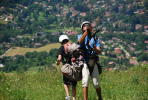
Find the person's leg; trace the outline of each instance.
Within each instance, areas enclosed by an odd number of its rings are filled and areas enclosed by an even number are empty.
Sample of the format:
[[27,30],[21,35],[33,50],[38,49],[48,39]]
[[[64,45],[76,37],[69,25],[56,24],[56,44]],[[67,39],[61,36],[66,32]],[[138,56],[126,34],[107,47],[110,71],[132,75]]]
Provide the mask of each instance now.
[[99,100],[102,100],[101,91],[101,89],[99,85],[99,73],[97,65],[95,65],[92,73],[91,76],[93,83],[94,86],[96,90],[97,95]]
[[64,84],[65,94],[66,92],[66,97],[69,96],[69,85]]
[[88,87],[83,87],[83,96],[84,100],[88,100]]
[[89,75],[90,75],[89,70],[87,64],[84,64],[83,68],[82,69],[82,82],[83,92],[83,96],[84,100],[88,100],[88,87]]
[[72,86],[72,99],[75,100],[76,100],[76,87],[74,86]]
[[68,100],[70,100],[69,92],[70,84],[69,79],[65,76],[63,75],[64,88],[65,90],[66,95],[65,99]]
[[72,100],[76,100],[76,89],[77,81],[71,81],[72,89]]
[[103,100],[101,93],[101,87],[97,87],[99,88],[96,88],[96,92],[98,97],[98,100]]

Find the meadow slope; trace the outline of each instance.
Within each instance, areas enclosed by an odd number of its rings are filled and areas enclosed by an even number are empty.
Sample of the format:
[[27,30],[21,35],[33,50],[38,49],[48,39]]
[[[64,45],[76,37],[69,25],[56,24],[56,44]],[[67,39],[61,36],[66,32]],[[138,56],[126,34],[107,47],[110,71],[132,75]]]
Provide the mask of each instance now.
[[[62,76],[60,72],[55,69],[51,69],[47,68],[41,71],[31,71],[20,73],[12,72],[14,73],[0,73],[0,100],[64,100],[65,95],[64,92],[62,81]],[[101,85],[102,89],[102,93],[104,100],[148,100],[148,84],[147,86],[148,80],[148,65],[139,65],[131,68],[126,71],[103,71],[102,75],[100,77]],[[96,100],[96,94],[93,87],[92,82],[89,86],[89,100]],[[81,82],[78,82],[77,91],[77,100],[82,100],[82,93]]]
[[15,47],[11,48],[7,51],[6,52],[4,55],[7,56],[12,56],[19,55],[23,55],[27,53],[28,52],[35,52],[33,51],[40,52],[45,51],[49,52],[51,49],[55,48],[59,48],[60,44],[58,43],[51,43],[53,44],[49,44],[38,48],[29,48],[19,47]]

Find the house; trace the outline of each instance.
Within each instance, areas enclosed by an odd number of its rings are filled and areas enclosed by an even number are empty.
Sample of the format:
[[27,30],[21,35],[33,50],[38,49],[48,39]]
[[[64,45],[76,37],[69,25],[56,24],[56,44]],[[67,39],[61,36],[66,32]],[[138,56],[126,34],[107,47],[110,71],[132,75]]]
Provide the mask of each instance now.
[[107,65],[114,65],[116,63],[112,61],[111,61],[107,63],[109,64]]
[[138,63],[137,58],[135,57],[131,57],[129,63],[135,65],[139,64]]
[[147,44],[148,44],[148,40],[145,40],[144,43]]
[[65,16],[69,13],[68,9],[63,9],[62,15]]
[[148,25],[145,25],[144,27],[144,31],[148,33]]
[[6,7],[2,6],[1,5],[0,10],[5,10],[5,8]]
[[111,12],[107,11],[105,13],[106,18],[107,17],[111,16]]
[[77,34],[77,32],[70,30],[68,30],[64,32],[68,35],[72,35]]
[[97,23],[96,21],[93,21],[91,25],[92,27],[96,27]]
[[48,6],[47,10],[52,10],[54,8],[52,6]]
[[135,48],[131,46],[129,46],[129,50],[134,52],[135,50]]
[[12,42],[16,41],[16,38],[11,37],[9,38],[10,42]]
[[114,52],[117,54],[121,54],[122,52],[120,48],[114,48]]
[[87,13],[84,12],[80,13],[80,15],[81,16],[85,17],[87,15],[85,14]]
[[138,45],[134,42],[132,42],[131,45],[135,46]]
[[111,68],[106,68],[106,71],[112,71],[114,69],[110,67]]
[[46,36],[45,32],[36,32],[36,36],[39,37],[45,37]]
[[117,41],[121,41],[119,38],[115,37],[113,37],[112,40]]
[[37,47],[41,47],[43,45],[40,43],[35,43],[34,45],[35,49]]
[[134,12],[136,14],[140,14],[141,15],[145,13],[143,9],[141,9]]
[[148,62],[147,61],[143,61],[142,64],[148,64]]
[[44,39],[43,42],[44,43],[49,43],[49,40],[48,39]]
[[76,16],[79,12],[77,11],[73,11],[72,14],[72,16]]
[[9,44],[5,44],[4,47],[7,48],[11,48],[11,45]]
[[56,35],[54,36],[59,35],[62,33],[60,32],[52,32],[51,35]]
[[0,68],[3,68],[5,66],[2,64],[0,64]]
[[6,23],[8,21],[10,21],[14,18],[13,17],[11,14],[9,17],[8,15],[5,19]]
[[140,24],[136,24],[135,29],[138,30],[142,28],[142,25]]
[[22,39],[24,37],[20,35],[15,36],[19,39]]

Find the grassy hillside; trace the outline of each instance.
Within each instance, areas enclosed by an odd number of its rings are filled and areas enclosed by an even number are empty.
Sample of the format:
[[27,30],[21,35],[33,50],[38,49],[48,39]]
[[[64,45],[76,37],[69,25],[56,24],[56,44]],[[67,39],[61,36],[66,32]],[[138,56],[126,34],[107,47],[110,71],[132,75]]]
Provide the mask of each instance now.
[[[30,71],[22,73],[0,73],[0,100],[64,100],[65,95],[62,83],[62,78],[61,73],[55,70],[47,69],[40,72],[34,71]],[[133,67],[126,71],[104,71],[101,76],[101,81],[102,93],[104,100],[147,100],[148,98],[148,84],[147,86],[148,80],[148,65],[141,65]],[[91,83],[89,86],[89,100],[96,100],[96,95],[93,87]],[[77,100],[82,100],[82,93],[81,82],[78,83],[77,92]]]
[[49,44],[39,48],[27,48],[19,47],[11,48],[4,54],[7,56],[12,56],[19,55],[23,55],[28,52],[32,52],[35,51],[40,52],[45,51],[49,52],[51,49],[55,48],[59,48],[60,44],[58,43],[52,43],[54,44]]

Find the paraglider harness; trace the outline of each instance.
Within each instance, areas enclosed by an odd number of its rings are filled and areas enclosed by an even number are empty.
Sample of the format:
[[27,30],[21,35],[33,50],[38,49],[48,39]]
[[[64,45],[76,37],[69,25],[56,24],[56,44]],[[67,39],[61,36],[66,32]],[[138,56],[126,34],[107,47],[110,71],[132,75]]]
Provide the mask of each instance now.
[[[95,64],[97,65],[99,73],[100,75],[102,72],[102,67],[99,62],[99,57],[96,52],[95,52],[93,48],[95,45],[95,44],[97,41],[96,35],[95,34],[97,33],[93,33],[90,37],[89,35],[88,37],[85,45],[85,40],[83,41],[82,46],[80,49],[82,49],[85,55],[84,56],[85,59],[89,69],[90,73],[90,75],[93,71]],[[91,47],[89,43],[92,38],[93,38],[95,43],[94,42],[93,47]],[[89,65],[88,61],[89,63],[89,60],[93,60],[93,64],[91,65]],[[87,49],[86,47],[87,45]]]

